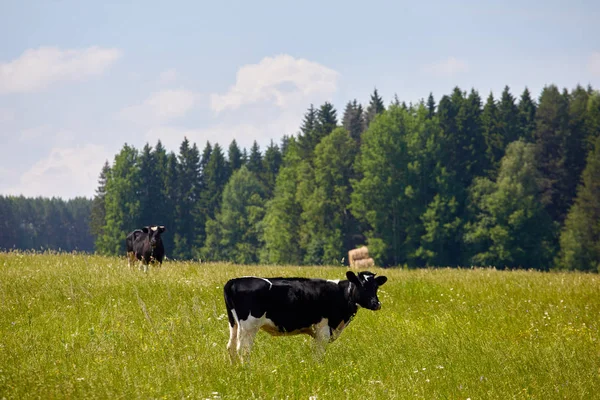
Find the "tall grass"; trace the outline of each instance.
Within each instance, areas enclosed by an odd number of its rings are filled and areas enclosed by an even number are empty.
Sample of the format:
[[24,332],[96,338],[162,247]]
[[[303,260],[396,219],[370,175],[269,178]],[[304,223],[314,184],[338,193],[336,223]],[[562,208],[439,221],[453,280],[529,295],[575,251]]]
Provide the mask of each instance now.
[[490,270],[373,270],[390,278],[380,290],[381,311],[361,310],[337,341],[329,346],[323,362],[314,361],[310,337],[272,337],[262,332],[257,336],[250,365],[231,367],[225,347],[229,336],[221,287],[231,277],[245,275],[344,278],[344,267],[301,267],[247,266],[170,262],[146,274],[128,268],[125,259],[69,254],[31,254],[15,252],[0,254],[0,398],[14,399],[43,398],[121,398],[324,399],[385,399],[404,398],[443,399],[600,398],[600,278],[596,275],[575,273],[505,272]]

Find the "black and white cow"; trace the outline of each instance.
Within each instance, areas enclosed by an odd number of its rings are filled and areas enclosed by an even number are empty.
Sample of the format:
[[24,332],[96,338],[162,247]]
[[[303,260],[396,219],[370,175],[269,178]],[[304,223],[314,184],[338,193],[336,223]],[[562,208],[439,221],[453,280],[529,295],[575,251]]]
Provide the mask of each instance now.
[[244,277],[231,279],[224,285],[224,295],[230,330],[230,336],[227,348],[234,364],[240,356],[242,363],[249,354],[256,334],[261,329],[272,335],[284,335],[307,334],[315,338],[318,355],[323,355],[327,343],[335,341],[357,312],[359,306],[378,311],[381,307],[376,291],[388,280],[385,276],[378,276],[368,271],[359,272],[357,276],[352,270],[346,273],[347,280],[337,281],[303,278],[272,278]]
[[[140,230],[136,230],[130,233],[126,239],[126,243],[130,265],[134,258],[141,261],[144,272],[147,272],[149,263],[152,262],[157,262],[161,265],[165,255],[164,246],[162,242],[161,235],[165,230],[165,226],[147,226]],[[133,255],[130,254],[129,249],[129,244],[132,238],[132,245],[131,247]]]
[[143,233],[144,232],[140,229],[136,229],[128,234],[126,238],[126,248],[128,263],[128,264],[130,268],[135,261],[136,257],[134,250],[134,243],[136,239],[139,235]]

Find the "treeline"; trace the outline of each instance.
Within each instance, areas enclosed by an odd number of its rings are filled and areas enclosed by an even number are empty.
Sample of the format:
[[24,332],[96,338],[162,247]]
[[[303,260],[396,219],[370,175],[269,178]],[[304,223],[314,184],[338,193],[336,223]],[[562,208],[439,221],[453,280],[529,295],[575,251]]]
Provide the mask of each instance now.
[[576,269],[597,271],[600,261],[600,94],[591,87],[560,91],[555,85],[545,87],[536,102],[527,89],[516,100],[507,86],[497,99],[491,92],[485,102],[474,89],[467,93],[457,88],[436,103],[433,96],[417,104],[400,103],[397,98],[387,107],[375,90],[366,109],[355,100],[348,102],[340,120],[332,104],[308,108],[298,134],[271,145],[262,153],[256,142],[249,152],[232,141],[226,155],[219,145],[207,143],[201,153],[196,145],[184,139],[178,154],[166,152],[160,141],[153,148],[148,144],[140,151],[126,144],[111,164],[104,165],[93,204],[91,224],[99,253],[122,254],[125,234],[134,228],[150,224],[165,224],[168,230],[163,237],[169,258],[197,259],[243,263],[308,264],[342,264],[349,249],[366,243],[379,265],[440,266],[492,265],[499,268]]
[[89,222],[92,200],[84,198],[77,198],[66,201],[56,198],[26,198],[22,196],[0,196],[0,250],[18,249],[23,250],[31,249],[41,251],[45,250],[94,252],[94,240],[89,228]]

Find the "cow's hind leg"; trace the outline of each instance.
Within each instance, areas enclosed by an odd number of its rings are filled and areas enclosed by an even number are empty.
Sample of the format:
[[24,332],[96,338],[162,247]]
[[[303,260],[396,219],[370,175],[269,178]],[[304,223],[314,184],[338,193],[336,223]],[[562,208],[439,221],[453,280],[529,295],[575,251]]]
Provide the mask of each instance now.
[[230,335],[229,340],[227,345],[227,349],[229,353],[231,363],[234,364],[238,361],[237,358],[237,343],[238,329],[238,325],[235,321],[233,325],[229,325],[230,331]]
[[263,323],[262,318],[256,318],[249,314],[248,319],[238,322],[237,341],[237,351],[242,363],[249,361],[249,358],[255,337]]

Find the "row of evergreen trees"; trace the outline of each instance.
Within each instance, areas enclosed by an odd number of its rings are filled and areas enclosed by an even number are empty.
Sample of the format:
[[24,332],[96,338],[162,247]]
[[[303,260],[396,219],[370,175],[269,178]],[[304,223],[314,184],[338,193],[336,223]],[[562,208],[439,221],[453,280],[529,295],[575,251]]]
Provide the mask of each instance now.
[[39,251],[48,250],[55,250],[93,252],[94,248],[94,240],[89,229],[89,222],[92,200],[84,198],[77,198],[66,201],[56,198],[26,198],[22,196],[0,196],[0,250],[18,249],[23,250],[31,249]]
[[226,157],[219,144],[207,143],[201,155],[197,146],[184,139],[178,154],[167,153],[160,142],[153,148],[147,144],[141,152],[126,144],[112,163],[104,165],[92,209],[91,226],[99,253],[122,254],[126,232],[147,224],[166,224],[168,231],[163,237],[170,258],[221,260],[243,263],[310,264],[340,264],[350,248],[366,243],[379,265],[443,266],[488,265],[499,267],[548,269],[554,266],[569,269],[597,270],[600,260],[600,94],[589,87],[561,91],[554,85],[545,87],[536,103],[526,89],[517,101],[506,87],[498,100],[491,93],[484,103],[476,90],[466,93],[458,88],[435,103],[433,96],[415,105],[400,103],[397,98],[386,108],[376,90],[366,110],[355,100],[347,103],[340,125],[335,108],[329,103],[308,109],[299,133],[269,146],[263,154],[255,142],[249,153],[232,141]]

